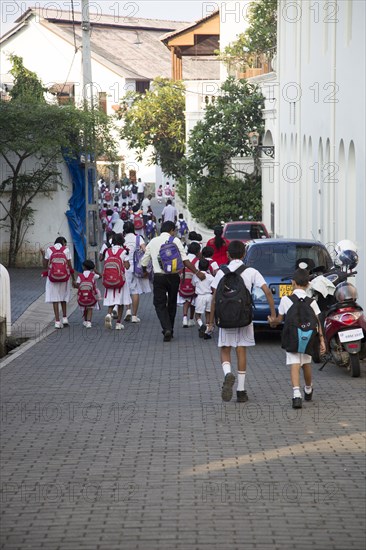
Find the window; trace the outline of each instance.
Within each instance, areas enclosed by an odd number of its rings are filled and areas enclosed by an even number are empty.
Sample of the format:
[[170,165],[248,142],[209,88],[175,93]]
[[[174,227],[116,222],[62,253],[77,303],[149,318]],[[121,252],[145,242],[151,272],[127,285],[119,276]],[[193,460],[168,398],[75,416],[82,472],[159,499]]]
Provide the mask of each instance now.
[[150,81],[148,80],[142,80],[140,81],[136,81],[136,92],[138,92],[142,94],[146,93],[147,89],[148,91],[150,87]]
[[59,106],[60,105],[75,104],[75,87],[74,83],[63,83],[61,84],[55,84],[49,88],[49,92],[56,95]]

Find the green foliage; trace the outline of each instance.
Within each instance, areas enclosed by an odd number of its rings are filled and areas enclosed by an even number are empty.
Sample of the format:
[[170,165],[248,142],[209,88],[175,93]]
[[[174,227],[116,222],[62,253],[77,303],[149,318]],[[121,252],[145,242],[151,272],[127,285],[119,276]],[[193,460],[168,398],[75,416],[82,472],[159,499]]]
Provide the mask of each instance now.
[[192,186],[189,198],[189,209],[193,216],[199,221],[211,228],[223,221],[237,220],[241,217],[245,220],[251,219],[256,220],[261,220],[261,183],[259,178],[252,176],[248,176],[243,180],[231,177],[225,177],[220,181],[214,180],[212,181],[206,180],[203,184]]
[[258,176],[245,176],[232,166],[231,158],[236,157],[250,157],[253,151],[250,145],[249,133],[255,131],[261,134],[264,127],[262,112],[264,105],[264,97],[258,87],[245,81],[230,78],[221,86],[221,94],[213,104],[207,106],[204,119],[198,122],[191,132],[188,145],[190,153],[184,164],[187,180],[191,185],[189,200],[189,209],[196,218],[210,226],[214,226],[219,220],[238,219],[240,215],[250,219],[261,219],[261,191]]
[[276,47],[277,39],[277,0],[257,0],[249,5],[248,14],[249,25],[245,32],[239,35],[236,41],[226,47],[223,52],[218,52],[220,57],[228,67],[234,67],[238,69],[244,69],[248,67],[255,67],[266,59],[266,52]]
[[136,150],[140,162],[143,154],[152,146],[153,151],[149,159],[150,164],[159,164],[166,175],[177,178],[181,173],[181,161],[183,157],[185,148],[185,120],[184,111],[185,107],[184,88],[182,83],[159,77],[154,80],[150,89],[144,94],[133,92],[128,92],[121,101],[121,108],[117,115],[119,119],[123,120],[123,127],[121,131],[121,138],[127,141],[129,147]]
[[11,102],[0,102],[0,156],[6,169],[0,183],[0,203],[5,213],[1,221],[10,231],[9,265],[15,265],[17,255],[28,229],[34,222],[34,210],[31,203],[38,194],[51,198],[56,184],[63,186],[60,178],[59,163],[62,159],[61,151],[66,148],[69,153],[78,156],[83,151],[95,151],[99,154],[115,155],[115,148],[111,133],[111,121],[100,111],[83,111],[70,106],[49,105],[44,99],[44,88],[36,75],[25,68],[21,58],[13,56],[13,73],[15,80]]

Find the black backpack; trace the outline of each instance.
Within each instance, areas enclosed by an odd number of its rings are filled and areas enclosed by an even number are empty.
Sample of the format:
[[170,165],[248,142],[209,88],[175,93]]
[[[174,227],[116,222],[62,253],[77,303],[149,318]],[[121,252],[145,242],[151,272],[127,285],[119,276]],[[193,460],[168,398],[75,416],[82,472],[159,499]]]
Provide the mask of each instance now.
[[252,321],[253,314],[252,309],[252,298],[250,293],[246,287],[241,274],[247,267],[243,264],[234,271],[231,271],[226,265],[219,268],[225,273],[217,286],[215,301],[215,319],[218,327],[228,329],[248,326]]
[[138,191],[138,189],[136,185],[134,185],[136,184],[132,185],[132,189],[131,190],[133,194],[136,194]]
[[318,330],[318,319],[311,305],[313,301],[310,297],[300,298],[294,294],[288,297],[293,303],[286,314],[281,339],[281,347],[288,352],[297,353],[305,353],[312,355],[319,350],[320,344]]

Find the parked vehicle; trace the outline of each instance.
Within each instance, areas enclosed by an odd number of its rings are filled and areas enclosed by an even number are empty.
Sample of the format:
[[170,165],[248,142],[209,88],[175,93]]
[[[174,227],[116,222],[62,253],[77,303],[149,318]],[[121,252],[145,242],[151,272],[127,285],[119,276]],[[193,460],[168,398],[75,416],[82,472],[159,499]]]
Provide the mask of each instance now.
[[[245,266],[256,268],[263,276],[273,295],[276,309],[278,308],[281,297],[292,293],[291,276],[297,268],[303,266],[309,269],[321,266],[324,271],[329,271],[333,264],[331,256],[324,245],[319,242],[312,240],[286,239],[270,239],[253,240],[247,243],[246,253],[244,259]],[[269,327],[267,319],[270,311],[265,295],[260,288],[254,287],[252,291],[253,305],[253,321],[255,325]]]
[[358,262],[357,251],[348,249],[342,251],[338,244],[335,249],[339,251],[336,260],[338,265],[329,272],[315,277],[310,283],[310,287],[317,300],[322,313],[321,316],[327,348],[327,354],[320,370],[329,362],[333,362],[338,366],[347,368],[353,377],[360,377],[360,358],[366,357],[366,319],[362,308],[357,302],[357,289],[347,280],[357,274],[354,270]]
[[264,224],[260,222],[240,221],[236,221],[234,222],[229,222],[225,224],[223,232],[223,237],[230,241],[235,240],[239,240],[245,243],[251,240],[256,239],[266,239],[270,237],[270,236]]

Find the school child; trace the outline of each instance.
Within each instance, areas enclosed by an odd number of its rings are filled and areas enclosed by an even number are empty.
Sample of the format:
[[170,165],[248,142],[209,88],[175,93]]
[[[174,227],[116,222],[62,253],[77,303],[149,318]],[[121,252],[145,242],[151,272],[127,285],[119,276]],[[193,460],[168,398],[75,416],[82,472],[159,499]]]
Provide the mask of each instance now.
[[[187,268],[184,268],[184,272],[181,276],[180,284],[177,302],[179,305],[183,304],[183,318],[182,325],[184,329],[195,325],[194,315],[195,311],[195,290],[191,283],[193,276],[193,272]],[[198,243],[191,243],[187,250],[188,259],[194,266],[198,263],[200,256],[200,247]],[[188,310],[190,313],[190,319],[188,319]]]
[[[47,268],[47,276],[45,292],[45,303],[52,303],[55,317],[55,321],[54,328],[59,329],[69,325],[67,314],[67,304],[70,300],[71,280],[75,285],[75,275],[72,267],[70,250],[67,246],[67,240],[63,237],[58,237],[55,241],[54,245],[47,248],[46,251],[39,249],[42,255],[44,268]],[[60,319],[59,305],[61,305],[62,315],[62,322]]]
[[[198,263],[198,269],[206,274],[206,277],[202,282],[195,274],[192,279],[192,285],[194,286],[196,295],[195,302],[195,315],[196,321],[199,327],[198,332],[200,338],[208,339],[212,339],[211,333],[208,332],[207,327],[207,323],[209,323],[209,318],[211,306],[212,296],[211,284],[214,278],[210,270],[210,265],[208,260],[204,258],[201,258]],[[202,316],[205,315],[204,321],[203,323]]]
[[136,205],[132,207],[131,221],[133,222],[133,223],[136,235],[138,235],[143,236],[144,232],[144,224],[143,219],[142,210],[140,210],[139,205]]
[[131,221],[127,221],[124,225],[125,245],[129,249],[130,266],[126,271],[126,277],[128,282],[131,298],[130,302],[127,306],[126,314],[124,320],[127,321],[132,321],[132,323],[139,323],[140,319],[137,315],[139,304],[139,295],[152,292],[150,282],[147,278],[139,277],[136,273],[136,255],[137,245],[144,253],[146,248],[144,240],[140,235],[136,235],[133,223]]
[[130,266],[128,259],[128,250],[124,246],[124,238],[122,234],[118,234],[113,236],[112,246],[105,251],[102,281],[105,291],[103,305],[108,307],[108,312],[105,318],[105,328],[112,329],[112,313],[114,306],[117,306],[117,318],[115,330],[121,330],[125,328],[122,324],[123,306],[130,304],[130,294],[129,287],[125,272]]
[[187,243],[188,235],[189,231],[187,222],[184,220],[184,216],[181,212],[178,217],[177,226],[178,234],[178,238],[180,238],[183,244],[186,245]]
[[145,227],[145,231],[146,239],[149,241],[157,235],[157,232],[156,223],[153,218],[151,213],[150,215],[150,212],[147,217],[147,222]]
[[95,282],[100,278],[100,274],[95,271],[95,265],[93,261],[87,259],[82,263],[83,271],[78,277],[76,281],[76,287],[78,290],[78,303],[83,312],[83,326],[88,329],[92,327],[92,318],[93,310],[100,310],[99,300],[101,300],[101,294]]
[[219,266],[216,261],[215,262],[212,258],[214,251],[213,247],[205,246],[202,250],[202,258],[206,258],[209,261],[210,269],[213,275],[217,275],[216,274],[219,268]]
[[163,188],[162,185],[159,185],[158,189],[156,191],[156,196],[158,200],[158,203],[162,203],[163,192]]
[[188,235],[188,246],[192,243],[198,243],[201,249],[202,236],[196,232],[194,231],[190,231]]
[[166,184],[164,188],[164,197],[167,199],[171,198],[171,192],[170,183],[168,182],[166,182]]
[[[248,396],[245,388],[246,366],[246,348],[255,345],[253,323],[251,322],[246,326],[230,328],[219,328],[218,346],[220,350],[221,363],[225,376],[221,394],[223,401],[231,401],[235,377],[231,370],[231,347],[236,348],[238,371],[237,402],[241,403],[248,401]],[[261,288],[265,295],[270,307],[271,314],[270,318],[275,318],[275,309],[273,297],[262,275],[254,268],[245,268],[243,261],[245,250],[245,245],[240,241],[233,240],[229,245],[228,251],[230,264],[226,267],[232,272],[237,271],[237,274],[243,279],[245,287],[242,291],[248,295],[248,300],[251,308],[251,298],[250,294],[253,286]],[[217,272],[211,285],[213,292],[210,315],[209,329],[213,329],[217,294],[221,298],[225,294],[221,294],[223,288],[227,277],[222,267]],[[227,307],[227,312],[231,315],[232,307]],[[219,286],[225,275],[225,280],[223,285]],[[236,303],[244,303],[244,295],[242,301]],[[218,324],[223,324],[217,319]]]
[[107,214],[108,207],[107,203],[104,203],[102,208],[100,210],[99,216],[102,223],[103,224]]
[[113,208],[113,212],[118,214],[119,216],[119,206],[118,202],[115,202]]
[[[305,381],[304,394],[305,401],[311,401],[313,394],[311,364],[312,358],[309,354],[289,352],[286,351],[286,364],[290,366],[291,381],[293,390],[292,407],[296,409],[302,408],[302,397],[300,389],[300,370],[302,367]],[[309,273],[307,270],[298,268],[295,272],[292,279],[293,293],[291,296],[295,296],[298,300],[307,298],[306,290],[309,284]],[[295,305],[290,296],[282,296],[278,309],[279,315],[274,318],[269,318],[270,326],[275,327],[283,321],[290,308]],[[320,322],[317,320],[320,343],[320,354],[325,353],[326,349]],[[321,313],[317,303],[314,299],[309,305],[313,310],[316,317]]]

